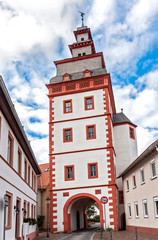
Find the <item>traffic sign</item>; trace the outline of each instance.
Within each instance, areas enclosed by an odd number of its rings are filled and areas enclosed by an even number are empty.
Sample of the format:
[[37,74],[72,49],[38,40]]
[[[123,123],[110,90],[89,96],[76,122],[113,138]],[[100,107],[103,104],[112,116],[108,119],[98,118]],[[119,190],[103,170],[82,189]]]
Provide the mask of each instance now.
[[105,196],[104,195],[101,199],[102,204],[106,204],[108,202],[108,198]]
[[5,195],[4,198],[4,207],[8,207],[9,203],[8,197]]

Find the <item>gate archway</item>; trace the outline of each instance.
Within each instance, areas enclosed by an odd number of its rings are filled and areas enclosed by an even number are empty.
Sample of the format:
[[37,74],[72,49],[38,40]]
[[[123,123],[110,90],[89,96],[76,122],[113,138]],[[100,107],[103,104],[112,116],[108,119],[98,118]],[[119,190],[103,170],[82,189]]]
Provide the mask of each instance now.
[[[96,202],[98,204],[100,212],[100,225],[103,226],[103,209],[102,204],[99,199],[95,196],[91,194],[87,193],[80,193],[73,196],[68,199],[64,206],[63,212],[64,222],[63,221],[64,227],[64,231],[66,232],[70,232],[72,231],[71,222],[71,213],[73,205],[78,202],[78,206],[82,201],[82,204],[84,200],[85,204],[86,204],[87,201],[87,206],[82,210],[84,211],[86,209],[89,204],[89,202]],[[85,212],[83,214],[85,217]],[[84,223],[83,226],[84,228]],[[75,219],[74,220],[75,222]]]

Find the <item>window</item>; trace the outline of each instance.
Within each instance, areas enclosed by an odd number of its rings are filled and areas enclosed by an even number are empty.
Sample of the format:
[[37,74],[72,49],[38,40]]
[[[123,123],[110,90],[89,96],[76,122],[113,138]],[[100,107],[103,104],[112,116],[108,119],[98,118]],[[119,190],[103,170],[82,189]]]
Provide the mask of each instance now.
[[130,138],[135,139],[134,128],[129,127]]
[[84,56],[87,54],[84,52],[83,55]]
[[156,169],[155,160],[154,159],[151,161],[150,162],[151,175],[151,179],[155,178],[156,176]]
[[154,205],[155,213],[155,217],[158,218],[158,196],[156,197],[154,197]]
[[91,178],[98,178],[98,164],[96,163],[92,163],[88,164],[88,176],[89,180]]
[[13,165],[13,151],[14,141],[12,136],[9,132],[8,137],[8,146],[7,157],[7,161],[12,167]]
[[147,200],[145,199],[141,202],[143,202],[143,208],[144,218],[148,217],[148,211],[147,204]]
[[75,180],[74,179],[74,165],[69,165],[71,166],[65,166],[65,181]]
[[140,170],[140,174],[141,184],[145,183],[145,177],[144,172],[144,168],[143,166]]
[[94,125],[89,125],[91,126],[86,126],[86,128],[87,140],[91,139],[95,139],[96,137],[96,126]]
[[84,41],[84,38],[81,38],[81,41]]
[[32,188],[34,188],[34,174],[32,169]]
[[31,218],[33,218],[33,204],[31,204]]
[[88,97],[83,98],[85,99],[85,110],[90,110],[94,109],[94,97],[92,96]]
[[34,175],[34,191],[36,191],[36,175]]
[[10,229],[12,224],[12,197],[13,195],[11,193],[7,192],[6,193],[4,197],[5,201],[9,202],[8,203],[8,207],[5,207],[6,213],[6,218],[5,227],[6,229]]
[[27,218],[31,217],[30,216],[30,203],[28,201],[27,208]]
[[134,202],[135,213],[135,217],[138,218],[139,216],[138,206],[138,202]]
[[63,105],[64,113],[72,113],[72,99],[68,100],[64,100],[63,102]]
[[136,181],[135,174],[132,174],[132,176],[133,188],[136,188]]
[[132,217],[131,212],[131,204],[128,204],[128,217],[131,218]]
[[124,204],[124,202],[123,191],[119,191],[119,204]]
[[30,186],[30,166],[28,166],[28,183]]
[[22,158],[22,153],[20,149],[18,149],[18,172],[21,177],[21,172]]
[[126,191],[129,191],[129,181],[130,180],[126,179]]
[[24,169],[24,179],[27,183],[27,160],[25,158]]
[[82,54],[78,54],[78,57],[82,56],[80,55]]
[[72,142],[73,138],[72,140],[72,128],[68,129],[63,129],[63,142]]

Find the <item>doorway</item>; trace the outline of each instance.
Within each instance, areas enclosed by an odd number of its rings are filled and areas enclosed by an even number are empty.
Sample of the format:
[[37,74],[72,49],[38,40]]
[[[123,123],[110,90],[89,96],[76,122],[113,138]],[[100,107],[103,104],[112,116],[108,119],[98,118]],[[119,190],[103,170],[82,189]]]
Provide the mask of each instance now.
[[76,216],[77,230],[81,229],[80,228],[80,216],[79,211],[77,211]]

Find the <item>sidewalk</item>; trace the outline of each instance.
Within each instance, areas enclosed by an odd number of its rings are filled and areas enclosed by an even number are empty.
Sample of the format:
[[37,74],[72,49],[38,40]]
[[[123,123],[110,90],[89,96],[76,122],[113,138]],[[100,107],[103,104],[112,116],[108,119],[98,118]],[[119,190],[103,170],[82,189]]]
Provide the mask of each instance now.
[[[127,231],[116,231],[118,232],[113,231],[112,234],[112,240],[136,240],[135,232]],[[158,240],[158,236],[156,236],[149,234],[139,233],[138,231],[138,239],[141,240]],[[97,231],[93,238],[93,240],[105,240],[105,233],[104,231],[103,236],[101,239],[101,235],[100,231]],[[107,240],[110,240],[110,232],[107,232]]]

